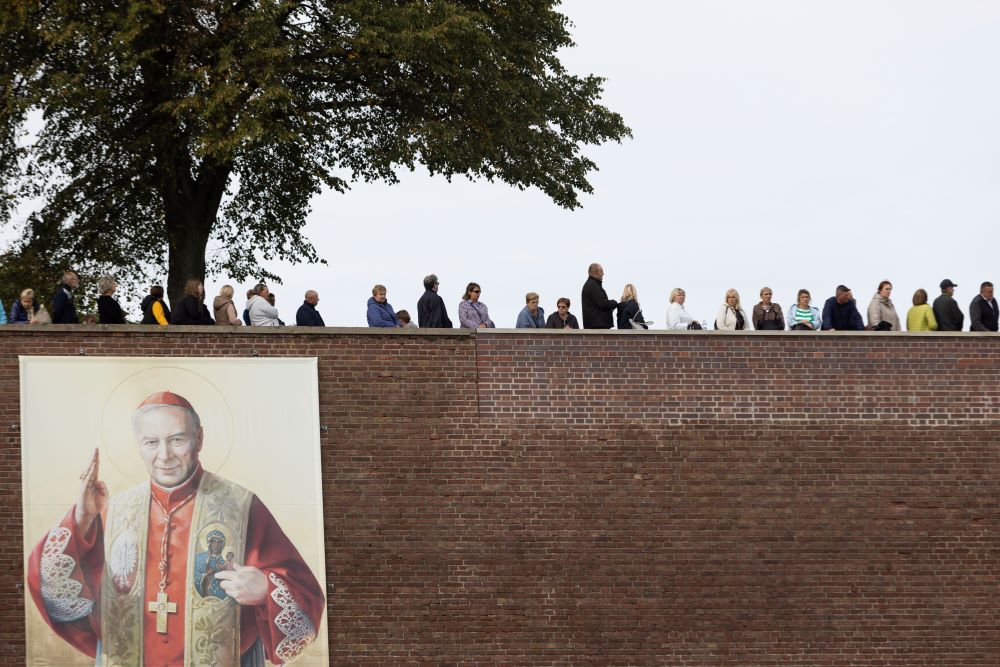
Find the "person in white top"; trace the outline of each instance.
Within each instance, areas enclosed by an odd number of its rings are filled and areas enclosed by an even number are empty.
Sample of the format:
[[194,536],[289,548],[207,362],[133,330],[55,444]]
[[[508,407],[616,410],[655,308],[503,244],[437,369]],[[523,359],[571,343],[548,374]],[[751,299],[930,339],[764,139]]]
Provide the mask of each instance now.
[[726,292],[724,304],[719,309],[715,322],[715,328],[718,330],[729,330],[731,331],[748,329],[748,319],[740,304],[740,298],[737,290],[731,288]]
[[698,325],[693,328],[701,328],[687,312],[684,307],[685,295],[685,291],[679,288],[674,288],[670,293],[668,310],[666,316],[666,328],[674,330],[684,330],[692,328],[692,324]]
[[278,315],[278,310],[270,304],[267,298],[269,294],[269,290],[267,286],[261,283],[255,286],[253,295],[247,303],[251,326],[280,326]]

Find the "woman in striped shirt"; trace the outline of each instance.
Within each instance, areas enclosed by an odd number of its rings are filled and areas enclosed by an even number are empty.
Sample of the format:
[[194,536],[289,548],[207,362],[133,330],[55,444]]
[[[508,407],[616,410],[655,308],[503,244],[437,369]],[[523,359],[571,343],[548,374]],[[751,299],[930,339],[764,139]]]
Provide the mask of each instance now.
[[820,329],[822,323],[819,309],[810,305],[811,300],[811,296],[809,291],[805,289],[799,289],[797,297],[797,305],[789,309],[787,316],[787,322],[789,330],[811,330],[815,331]]

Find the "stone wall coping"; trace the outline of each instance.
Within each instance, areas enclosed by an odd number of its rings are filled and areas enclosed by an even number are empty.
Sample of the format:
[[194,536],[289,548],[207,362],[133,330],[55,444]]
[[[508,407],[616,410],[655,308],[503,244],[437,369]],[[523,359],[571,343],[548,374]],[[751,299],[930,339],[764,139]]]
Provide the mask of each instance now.
[[460,338],[474,338],[479,335],[488,336],[637,336],[641,337],[684,336],[790,337],[799,338],[815,335],[821,338],[839,337],[892,338],[906,337],[995,338],[999,334],[992,332],[885,332],[863,331],[823,331],[819,332],[789,331],[648,330],[572,330],[499,328],[484,330],[462,329],[383,328],[369,327],[300,327],[203,326],[175,325],[165,326],[132,324],[120,325],[99,325],[0,325],[0,335],[102,334],[111,333],[124,333],[138,335],[207,334],[265,336],[282,335],[307,336],[406,336]]

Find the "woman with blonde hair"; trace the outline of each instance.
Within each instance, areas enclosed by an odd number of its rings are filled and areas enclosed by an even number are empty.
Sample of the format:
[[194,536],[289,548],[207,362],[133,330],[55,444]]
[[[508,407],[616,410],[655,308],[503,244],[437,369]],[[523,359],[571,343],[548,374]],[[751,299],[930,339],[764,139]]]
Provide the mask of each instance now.
[[11,310],[9,324],[29,324],[34,314],[39,311],[39,305],[35,299],[34,289],[26,288],[21,292],[18,300],[14,301]]
[[746,329],[747,318],[740,304],[740,298],[737,290],[732,288],[726,291],[724,304],[719,309],[715,322],[715,328],[718,330],[728,330],[733,331]]
[[225,325],[236,326],[244,324],[239,316],[233,301],[234,289],[231,285],[224,285],[220,290],[220,294],[214,298],[213,307],[216,325]]
[[114,299],[112,295],[116,292],[118,285],[116,280],[110,276],[103,276],[98,281],[98,287],[100,295],[97,301],[99,324],[126,324],[123,311],[118,301]]
[[907,313],[907,331],[938,331],[938,323],[935,317],[932,307],[927,303],[928,299],[927,292],[923,289],[916,289],[912,300],[913,306]]
[[765,287],[760,290],[761,301],[754,307],[752,313],[752,323],[755,330],[784,330],[784,319],[780,305],[776,304],[772,302],[773,291],[769,287]]
[[635,329],[649,329],[643,317],[637,297],[637,291],[633,284],[625,284],[622,295],[617,306],[617,323],[618,329],[630,330]]
[[680,288],[675,288],[670,292],[669,299],[669,304],[666,316],[666,328],[674,330],[702,329],[702,326],[689,315],[684,306],[686,295],[685,291]]

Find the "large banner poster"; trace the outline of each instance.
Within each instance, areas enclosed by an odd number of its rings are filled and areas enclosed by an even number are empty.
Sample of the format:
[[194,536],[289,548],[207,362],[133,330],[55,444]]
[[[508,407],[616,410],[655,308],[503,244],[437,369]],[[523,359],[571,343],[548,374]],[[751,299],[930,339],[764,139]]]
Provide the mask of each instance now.
[[20,357],[24,535],[26,567],[27,658],[30,665],[209,665],[328,664],[317,370],[316,359],[291,359]]

